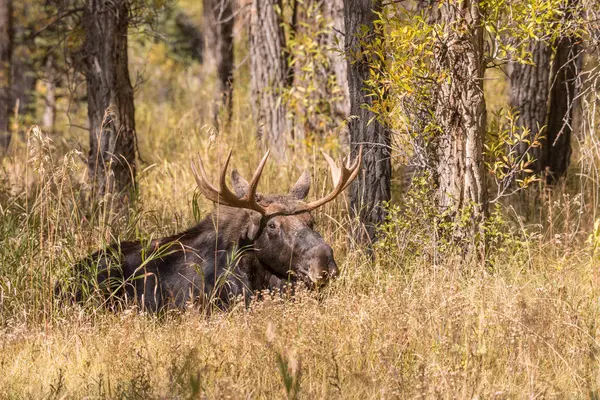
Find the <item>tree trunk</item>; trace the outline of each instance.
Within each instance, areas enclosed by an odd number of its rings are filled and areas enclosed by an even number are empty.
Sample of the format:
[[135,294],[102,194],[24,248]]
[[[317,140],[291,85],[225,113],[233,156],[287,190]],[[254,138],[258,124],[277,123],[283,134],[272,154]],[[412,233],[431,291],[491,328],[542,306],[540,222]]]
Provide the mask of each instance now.
[[51,133],[54,129],[56,116],[56,83],[52,80],[45,82],[46,87],[44,111],[42,119],[42,125],[44,130]]
[[85,72],[87,85],[88,113],[90,129],[90,150],[88,162],[89,177],[92,185],[92,199],[99,199],[109,193],[117,194],[122,201],[118,206],[125,205],[136,189],[135,129],[133,89],[130,81],[128,69],[128,36],[129,2],[125,0],[88,0],[84,10],[85,36]]
[[233,37],[234,17],[234,0],[204,0],[204,15],[206,23],[206,47],[213,54],[210,58],[214,61],[217,74],[217,97],[216,106],[213,113],[215,123],[218,123],[219,108],[225,107],[227,121],[231,118],[232,106],[234,57]]
[[34,12],[31,9],[31,5],[22,2],[14,5],[13,11],[15,20],[20,22],[13,24],[13,43],[12,66],[12,104],[14,105],[18,102],[18,113],[20,117],[28,116],[31,119],[26,122],[35,122],[36,100],[35,91],[38,78],[36,67],[36,57],[35,59],[36,46],[33,39],[27,35],[33,30],[32,21]]
[[[349,130],[353,157],[357,155],[359,146],[363,145],[363,166],[358,177],[350,186],[350,195],[351,217],[358,217],[361,226],[354,232],[354,237],[359,243],[370,244],[376,239],[376,228],[386,218],[383,203],[390,200],[391,190],[390,132],[367,107],[372,105],[372,98],[368,96],[369,90],[365,83],[370,78],[369,59],[361,54],[362,44],[376,39],[377,34],[374,29],[375,12],[381,10],[381,2],[368,0],[344,0],[344,9],[346,36],[345,50],[346,48],[350,104],[350,113],[352,117],[349,123]],[[362,35],[366,26],[366,36]],[[357,53],[360,58],[354,58]]]
[[[342,92],[341,98],[333,103],[333,113],[345,120],[350,114],[350,98],[348,86],[348,64],[344,59],[344,55],[335,51],[329,51],[330,64],[336,79],[337,85]],[[324,2],[324,13],[327,18],[331,19],[333,29],[328,38],[327,43],[330,48],[335,46],[338,47],[344,45],[344,34],[345,30],[344,11],[344,0],[329,0]]]
[[[548,183],[554,183],[566,174],[570,159],[571,151],[571,143],[573,108],[576,92],[576,80],[581,58],[581,45],[575,37],[562,36],[556,44],[556,52],[552,67],[552,83],[550,93],[547,133],[546,159],[547,177]],[[572,1],[569,5],[573,5],[577,1]]]
[[253,113],[254,119],[258,129],[258,136],[265,146],[270,146],[277,158],[283,158],[285,153],[290,130],[289,125],[287,108],[282,98],[282,94],[288,83],[289,66],[284,52],[285,46],[285,40],[281,17],[276,11],[276,7],[281,10],[281,0],[252,0],[250,31],[251,82]]
[[440,135],[438,139],[436,172],[439,206],[452,218],[461,218],[460,211],[468,207],[473,207],[472,214],[474,222],[482,221],[487,215],[487,187],[484,173],[483,150],[483,143],[486,127],[486,107],[483,90],[484,62],[484,50],[483,29],[479,2],[474,0],[444,2],[440,10],[440,17],[443,28],[441,40],[447,45],[436,48],[436,58],[440,80],[435,116],[440,128]]
[[530,132],[529,139],[533,140],[540,132],[543,137],[539,139],[540,147],[531,148],[525,143],[520,143],[517,148],[517,152],[520,157],[527,152],[536,160],[529,168],[537,174],[544,172],[546,161],[545,152],[547,148],[547,142],[545,138],[545,128],[548,114],[547,110],[550,82],[550,60],[551,52],[549,47],[544,42],[534,42],[528,50],[531,51],[534,65],[511,62],[508,68],[510,84],[509,104],[520,115],[516,125],[521,128],[527,128]]
[[12,11],[11,0],[0,0],[0,152],[4,152],[7,148],[10,140],[9,129],[9,119],[11,107],[10,101],[11,75],[11,55],[12,51],[11,34]]
[[46,59],[45,72],[45,84],[46,88],[44,110],[42,121],[43,129],[47,131],[53,131],[55,122],[56,114],[56,73],[54,63],[54,57],[51,53]]
[[32,53],[24,44],[15,49],[12,65],[13,69],[12,84],[12,89],[13,99],[12,104],[16,104],[18,99],[18,113],[20,117],[28,116],[35,121],[36,102],[35,91],[38,78],[32,58]]

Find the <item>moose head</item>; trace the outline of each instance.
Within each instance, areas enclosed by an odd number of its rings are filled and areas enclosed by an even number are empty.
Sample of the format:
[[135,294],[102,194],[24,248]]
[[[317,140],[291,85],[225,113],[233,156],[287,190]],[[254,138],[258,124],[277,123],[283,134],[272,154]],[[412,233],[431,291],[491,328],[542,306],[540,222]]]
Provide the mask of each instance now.
[[257,187],[269,155],[268,150],[248,183],[234,168],[232,172],[233,192],[226,184],[227,171],[231,156],[230,152],[221,170],[218,188],[209,183],[202,159],[198,156],[198,163],[191,162],[192,170],[201,194],[219,206],[223,206],[247,210],[247,226],[243,227],[248,243],[253,245],[256,261],[265,269],[280,279],[287,280],[301,280],[309,287],[319,287],[338,274],[338,269],[331,248],[314,228],[314,220],[310,212],[337,197],[357,176],[362,157],[362,147],[353,163],[341,157],[337,165],[328,154],[323,154],[330,167],[334,188],[330,193],[319,199],[309,202],[305,201],[310,189],[310,174],[306,170],[286,195],[264,195],[257,192]]

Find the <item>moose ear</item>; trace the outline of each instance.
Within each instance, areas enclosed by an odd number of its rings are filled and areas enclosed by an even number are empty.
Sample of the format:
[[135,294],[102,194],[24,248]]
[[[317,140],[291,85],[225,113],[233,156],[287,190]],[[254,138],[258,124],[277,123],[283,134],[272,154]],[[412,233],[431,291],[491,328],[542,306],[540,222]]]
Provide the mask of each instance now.
[[257,239],[256,236],[260,227],[260,223],[261,217],[255,213],[248,212],[248,220],[242,231],[242,236],[241,234],[242,239],[253,241]]
[[309,192],[311,183],[311,177],[309,171],[305,170],[289,192],[289,196],[297,200],[302,200],[306,198]]
[[248,192],[249,188],[249,183],[238,173],[236,169],[232,169],[231,176],[233,184],[233,188],[235,193],[237,197],[241,198],[245,196]]

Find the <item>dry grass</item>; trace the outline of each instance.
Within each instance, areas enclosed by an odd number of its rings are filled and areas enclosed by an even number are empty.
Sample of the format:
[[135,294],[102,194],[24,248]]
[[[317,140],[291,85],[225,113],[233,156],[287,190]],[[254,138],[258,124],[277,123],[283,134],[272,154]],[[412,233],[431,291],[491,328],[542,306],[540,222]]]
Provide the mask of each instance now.
[[158,317],[128,312],[117,315],[101,312],[91,317],[72,310],[46,326],[22,324],[5,328],[2,337],[0,390],[8,397],[83,397],[186,398],[196,393],[208,398],[281,398],[287,395],[282,366],[297,384],[299,398],[379,398],[402,397],[483,398],[548,397],[567,398],[595,396],[598,386],[598,274],[592,263],[581,253],[560,261],[541,260],[524,269],[506,268],[504,273],[477,273],[467,277],[452,265],[423,265],[411,275],[402,274],[402,266],[387,265],[370,267],[345,260],[343,278],[320,297],[304,293],[292,302],[277,298],[254,303],[250,310],[239,309],[207,318],[195,311]]
[[[423,222],[409,223],[393,246],[378,249],[378,263],[368,263],[358,250],[348,250],[346,206],[343,198],[317,212],[318,228],[333,246],[343,275],[322,293],[301,293],[293,301],[275,297],[208,317],[198,310],[157,316],[128,311],[116,314],[101,310],[58,308],[52,300],[52,287],[74,261],[118,236],[126,238],[166,235],[193,224],[192,203],[194,184],[187,164],[191,154],[199,150],[214,168],[230,146],[235,150],[235,166],[246,174],[260,158],[253,139],[243,69],[237,70],[236,117],[228,131],[217,133],[206,121],[205,105],[212,96],[209,82],[203,82],[199,69],[167,66],[158,48],[146,49],[151,56],[132,57],[134,73],[145,65],[148,81],[136,93],[138,126],[142,158],[140,199],[130,224],[92,219],[78,200],[86,172],[77,154],[63,155],[76,143],[86,143],[85,131],[60,129],[52,144],[39,134],[13,143],[12,154],[2,161],[6,179],[0,191],[0,398],[353,398],[598,398],[600,371],[598,363],[599,279],[598,262],[586,240],[591,228],[591,208],[560,192],[544,201],[542,227],[533,227],[542,234],[521,239],[520,245],[497,253],[492,268],[454,256],[435,257],[436,243],[409,227]],[[297,145],[288,165],[270,164],[260,188],[272,193],[293,182],[305,166],[313,170],[315,196],[327,188],[318,146]],[[405,240],[419,241],[422,254],[407,257]],[[85,121],[85,109],[72,116],[73,120]],[[203,200],[199,205],[205,213],[211,206]]]

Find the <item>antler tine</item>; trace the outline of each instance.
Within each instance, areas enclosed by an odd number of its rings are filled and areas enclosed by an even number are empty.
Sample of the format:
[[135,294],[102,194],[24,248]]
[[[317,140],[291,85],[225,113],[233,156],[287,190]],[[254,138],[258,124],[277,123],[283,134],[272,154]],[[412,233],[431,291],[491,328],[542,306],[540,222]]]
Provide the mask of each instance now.
[[[353,169],[356,167],[358,159],[359,159],[358,157],[353,161],[355,162],[351,164],[351,161],[349,156],[346,161],[347,161],[347,168],[349,169]],[[362,156],[362,144],[359,148],[359,152],[361,153],[361,158]]]
[[193,174],[197,184],[202,194],[210,200],[214,202],[219,201],[218,190],[211,185],[208,181],[206,176],[206,172],[204,168],[203,161],[198,153],[198,162],[200,171],[200,175],[196,168],[195,164],[193,160],[190,163]]
[[[352,171],[351,175],[348,179],[346,184],[342,190],[342,191],[346,189],[349,185],[357,176],[360,170],[360,166],[362,162],[362,152],[363,148],[361,144],[359,147],[359,153],[357,157],[352,165],[350,165],[348,169]],[[351,158],[348,158],[348,163],[350,159]]]
[[256,188],[261,174],[268,156],[268,151],[259,165],[252,180],[248,195],[244,198],[240,199],[229,189],[226,183],[226,178],[228,166],[232,155],[232,151],[230,151],[222,168],[219,181],[219,190],[209,183],[202,159],[198,154],[199,174],[194,161],[191,162],[192,171],[198,185],[199,190],[205,197],[211,201],[232,207],[248,209],[256,211],[264,215],[266,211],[256,200]]
[[350,155],[348,155],[348,166],[347,170],[352,171],[352,173],[356,175],[360,169],[360,168],[362,161],[363,146],[359,144],[359,151],[357,156],[352,164],[350,164]]
[[341,156],[340,158],[340,166],[338,167],[329,156],[324,154],[327,161],[332,171],[332,175],[334,182],[334,189],[329,194],[322,198],[309,203],[306,206],[307,212],[321,206],[332,200],[336,197],[355,179],[358,174],[362,160],[362,146],[360,146],[358,155],[353,164],[348,163],[348,167]]
[[230,150],[221,171],[219,183],[219,194],[222,201],[220,201],[226,205],[237,207],[246,208],[243,203],[228,187],[226,183],[226,179],[228,166],[232,155],[232,150]]
[[270,154],[270,149],[268,149],[263,157],[256,170],[250,182],[247,196],[248,200],[255,202],[256,192],[257,186],[263,171],[265,165],[268,158]]
[[340,168],[336,165],[334,161],[327,153],[323,152],[322,153],[322,154],[326,160],[329,165],[332,177],[334,187],[338,185],[337,184],[341,176],[341,172]]

